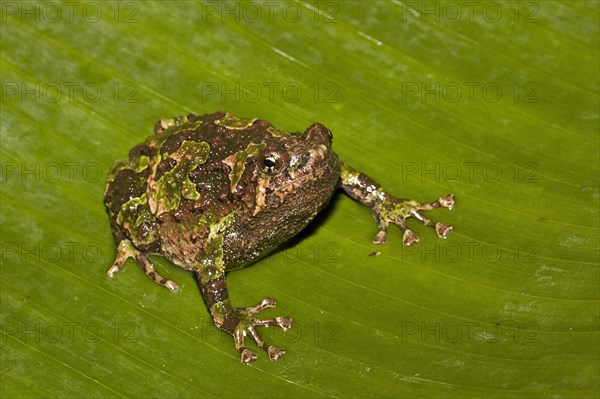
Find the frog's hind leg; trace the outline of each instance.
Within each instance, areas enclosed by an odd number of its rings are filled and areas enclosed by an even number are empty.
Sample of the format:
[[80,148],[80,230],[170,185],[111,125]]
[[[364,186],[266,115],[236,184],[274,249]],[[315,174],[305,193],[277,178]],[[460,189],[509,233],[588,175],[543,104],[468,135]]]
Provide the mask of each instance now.
[[266,298],[256,305],[249,308],[233,307],[230,301],[224,275],[211,275],[199,269],[196,274],[205,302],[217,327],[233,336],[235,346],[240,355],[241,362],[247,364],[257,359],[258,355],[246,347],[245,338],[249,336],[256,344],[260,348],[266,352],[270,360],[275,361],[286,353],[283,349],[267,345],[256,330],[256,326],[277,326],[285,330],[291,328],[292,319],[288,317],[277,317],[270,319],[260,319],[253,317],[267,308],[272,308],[276,306],[276,302],[270,298]]
[[106,274],[110,277],[114,277],[117,273],[121,271],[125,262],[128,258],[132,257],[148,278],[149,278],[157,284],[165,287],[174,292],[178,291],[179,287],[175,282],[166,279],[157,272],[148,258],[149,257],[136,249],[128,239],[124,239],[119,244],[117,250],[117,255],[113,264]]

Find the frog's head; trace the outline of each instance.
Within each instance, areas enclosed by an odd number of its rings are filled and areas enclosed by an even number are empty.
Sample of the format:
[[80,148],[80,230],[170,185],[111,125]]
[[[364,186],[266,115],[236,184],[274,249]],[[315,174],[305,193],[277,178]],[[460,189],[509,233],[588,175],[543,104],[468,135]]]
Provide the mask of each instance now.
[[253,215],[263,212],[288,224],[291,219],[298,219],[303,221],[302,228],[326,205],[338,184],[340,173],[340,167],[338,157],[332,149],[332,134],[325,126],[319,123],[314,123],[304,132],[289,133],[277,132],[274,136],[271,144],[267,145],[255,159],[257,175]]
[[257,133],[245,150],[233,154],[225,160],[229,167],[229,176],[233,187],[232,194],[237,197],[236,203],[243,204],[235,218],[235,225],[231,228],[234,234],[228,234],[223,244],[230,263],[238,266],[247,264],[249,259],[254,260],[265,255],[301,231],[328,202],[338,185],[340,177],[340,163],[332,148],[332,134],[324,125],[316,123],[312,125],[304,132],[289,133],[278,130],[266,121],[258,120],[252,128]]

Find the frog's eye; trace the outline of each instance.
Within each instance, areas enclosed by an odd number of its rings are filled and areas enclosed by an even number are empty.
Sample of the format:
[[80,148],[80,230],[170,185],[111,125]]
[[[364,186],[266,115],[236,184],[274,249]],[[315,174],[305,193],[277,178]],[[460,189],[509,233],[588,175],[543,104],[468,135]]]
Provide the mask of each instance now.
[[270,153],[265,155],[262,159],[262,169],[265,173],[273,175],[279,173],[283,166],[283,159],[279,155],[274,153]]

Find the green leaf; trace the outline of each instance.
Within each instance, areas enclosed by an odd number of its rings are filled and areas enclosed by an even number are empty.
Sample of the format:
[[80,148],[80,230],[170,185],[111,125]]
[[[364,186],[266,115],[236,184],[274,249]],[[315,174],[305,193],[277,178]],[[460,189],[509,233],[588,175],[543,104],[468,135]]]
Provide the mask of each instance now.
[[[1,173],[1,397],[362,397],[598,397],[599,387],[599,3],[595,1],[427,2],[376,1],[311,2],[197,2],[193,1],[59,2],[1,2]],[[162,273],[183,287],[176,295],[150,282],[130,260],[114,280],[105,276],[116,252],[102,197],[108,167],[151,133],[155,120],[188,113],[209,113],[221,108],[241,116],[265,118],[283,130],[298,131],[319,120],[333,131],[339,156],[398,195],[426,202],[451,192],[458,198],[454,211],[434,210],[427,215],[456,227],[446,241],[414,221],[409,224],[422,241],[404,249],[399,230],[393,227],[385,247],[370,243],[377,230],[369,210],[340,193],[309,229],[284,249],[249,268],[232,273],[227,279],[234,304],[247,307],[270,295],[279,305],[265,314],[294,317],[292,330],[262,329],[267,342],[286,348],[287,354],[275,364],[263,356],[250,366],[241,365],[231,339],[214,327],[191,274],[158,257],[152,259]]]

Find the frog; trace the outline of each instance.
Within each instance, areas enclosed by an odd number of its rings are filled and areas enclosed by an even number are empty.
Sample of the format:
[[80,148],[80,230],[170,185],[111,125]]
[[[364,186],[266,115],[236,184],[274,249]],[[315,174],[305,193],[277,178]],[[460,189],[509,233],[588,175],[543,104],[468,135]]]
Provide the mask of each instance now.
[[424,203],[394,196],[373,179],[344,162],[332,149],[333,135],[323,124],[315,122],[303,131],[291,132],[279,129],[264,119],[239,117],[224,111],[202,115],[192,114],[156,121],[153,135],[130,150],[128,159],[115,162],[110,169],[105,187],[104,198],[117,248],[114,262],[106,274],[114,278],[130,257],[151,281],[175,293],[180,289],[177,283],[162,276],[151,263],[150,256],[163,256],[171,263],[194,274],[205,304],[216,327],[230,335],[242,363],[247,364],[257,359],[259,355],[246,345],[251,341],[274,362],[286,353],[285,349],[265,343],[257,327],[276,326],[285,331],[292,326],[292,317],[261,318],[258,313],[277,305],[270,296],[251,307],[238,307],[231,303],[225,277],[230,272],[253,264],[275,251],[304,229],[329,202],[338,189],[370,208],[378,228],[373,240],[374,244],[386,244],[388,227],[393,224],[401,228],[403,246],[414,245],[419,239],[407,225],[407,219],[412,218],[433,229],[440,238],[446,238],[453,226],[430,220],[421,213],[440,207],[452,209],[455,200],[452,194]]

